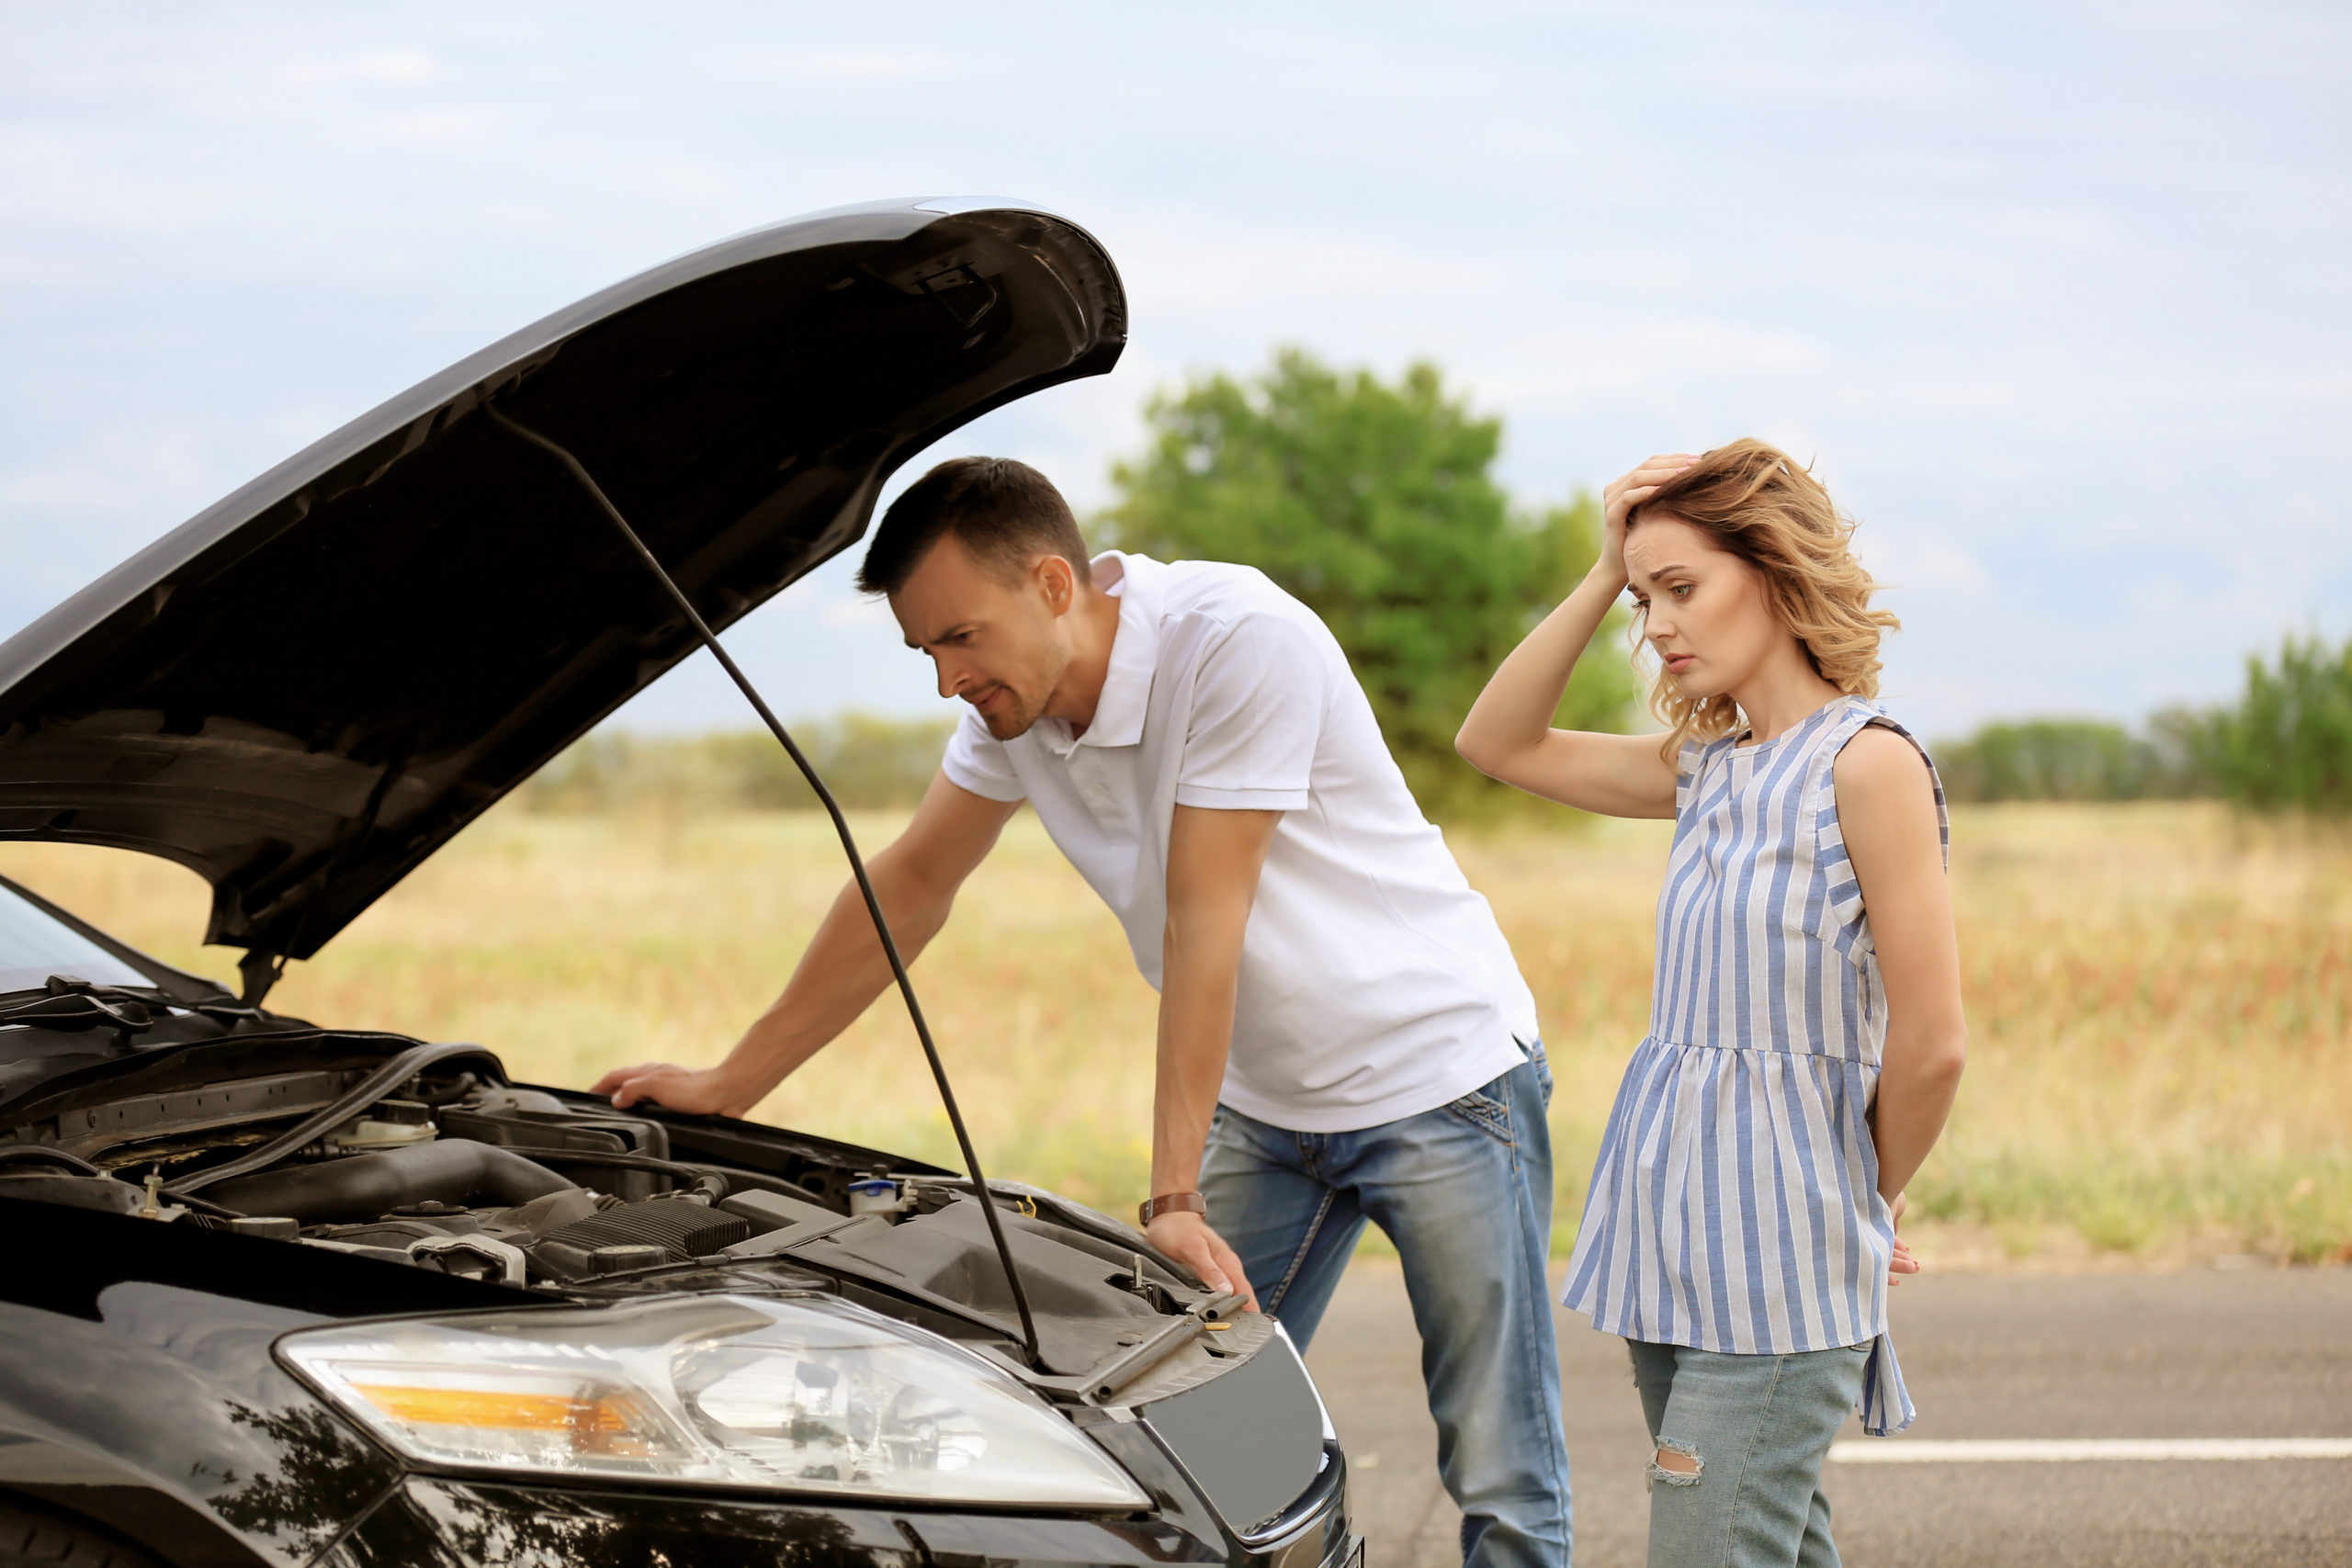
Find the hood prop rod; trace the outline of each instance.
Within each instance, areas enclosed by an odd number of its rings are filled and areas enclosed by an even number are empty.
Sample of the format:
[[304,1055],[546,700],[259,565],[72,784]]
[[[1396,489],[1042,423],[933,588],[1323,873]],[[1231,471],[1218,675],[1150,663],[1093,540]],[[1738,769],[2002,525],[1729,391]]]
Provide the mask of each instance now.
[[487,400],[481,405],[491,418],[527,442],[555,456],[613,524],[787,753],[831,818],[924,1054],[983,1213],[1017,1310],[1028,1362],[1034,1369],[1041,1364],[1039,1339],[1032,1311],[998,1209],[905,964],[843,813],[823,780],[686,595],[571,451],[512,419]]

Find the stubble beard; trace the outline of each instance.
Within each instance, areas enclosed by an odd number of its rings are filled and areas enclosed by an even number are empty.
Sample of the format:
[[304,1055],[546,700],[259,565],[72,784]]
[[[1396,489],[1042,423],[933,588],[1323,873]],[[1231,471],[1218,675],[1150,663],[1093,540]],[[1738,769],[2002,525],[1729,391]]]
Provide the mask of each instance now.
[[1057,649],[1057,657],[1052,659],[1050,672],[1040,682],[1041,694],[1034,696],[1006,682],[1000,682],[998,689],[1011,701],[1001,717],[983,711],[981,716],[991,736],[1001,741],[1009,741],[1027,733],[1042,716],[1068,669],[1069,657],[1066,651]]
[[1001,741],[1009,741],[1017,739],[1032,728],[1042,713],[1043,704],[1030,702],[1009,687],[1001,688],[1012,705],[1001,716],[983,711],[981,716],[991,736]]

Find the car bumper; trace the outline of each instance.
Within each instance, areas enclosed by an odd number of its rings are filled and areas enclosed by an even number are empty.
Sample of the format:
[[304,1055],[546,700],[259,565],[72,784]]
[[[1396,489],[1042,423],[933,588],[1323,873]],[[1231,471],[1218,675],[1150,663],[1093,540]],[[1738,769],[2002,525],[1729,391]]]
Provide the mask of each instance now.
[[1267,1530],[1245,1541],[1216,1523],[1198,1505],[1112,1518],[761,1503],[736,1497],[575,1491],[415,1476],[385,1498],[320,1560],[320,1568],[515,1568],[593,1563],[598,1568],[699,1568],[782,1564],[793,1568],[1020,1568],[1083,1563],[1149,1568],[1174,1562],[1221,1563],[1229,1568],[1354,1568],[1363,1549],[1349,1522],[1343,1466],[1334,1448],[1331,1463],[1311,1490]]

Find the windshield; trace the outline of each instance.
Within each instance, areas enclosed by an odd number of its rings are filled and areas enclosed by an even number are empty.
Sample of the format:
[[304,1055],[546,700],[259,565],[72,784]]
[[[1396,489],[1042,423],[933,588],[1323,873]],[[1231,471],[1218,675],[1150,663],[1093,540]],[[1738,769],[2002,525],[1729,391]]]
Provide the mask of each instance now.
[[0,993],[42,987],[51,976],[69,976],[98,984],[150,987],[154,982],[76,931],[30,904],[8,889],[0,886]]

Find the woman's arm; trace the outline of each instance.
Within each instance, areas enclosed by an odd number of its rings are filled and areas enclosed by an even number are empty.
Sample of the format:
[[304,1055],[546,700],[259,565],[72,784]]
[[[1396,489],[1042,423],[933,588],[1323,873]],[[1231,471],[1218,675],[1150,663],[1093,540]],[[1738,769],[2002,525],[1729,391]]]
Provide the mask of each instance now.
[[1555,729],[1551,726],[1575,665],[1628,581],[1623,556],[1627,513],[1694,459],[1682,454],[1655,457],[1604,489],[1604,531],[1600,555],[1582,583],[1503,661],[1476,703],[1456,737],[1459,754],[1481,772],[1521,789],[1588,811],[1631,818],[1672,818],[1675,805],[1675,773],[1653,738]]
[[1956,936],[1932,786],[1917,748],[1891,730],[1871,725],[1849,740],[1834,763],[1834,788],[1843,837],[1861,893],[1887,1002],[1888,1026],[1872,1121],[1882,1195],[1895,1203],[1941,1134],[1967,1057]]

